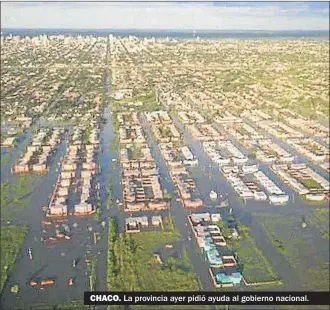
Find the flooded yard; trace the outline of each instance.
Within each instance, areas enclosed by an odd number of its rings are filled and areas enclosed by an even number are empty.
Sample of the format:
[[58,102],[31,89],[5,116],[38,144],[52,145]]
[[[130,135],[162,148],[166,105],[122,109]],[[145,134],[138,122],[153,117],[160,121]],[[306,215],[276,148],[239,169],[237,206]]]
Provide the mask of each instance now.
[[324,257],[320,248],[327,249],[326,243],[319,237],[315,237],[315,231],[308,230],[310,228],[302,229],[301,220],[298,215],[285,216],[277,214],[263,213],[265,214],[253,214],[253,216],[257,217],[263,229],[267,235],[268,240],[287,261],[294,272],[295,276],[299,279],[300,287],[305,289],[322,290],[326,290],[329,285],[329,276],[325,276],[329,274],[329,268],[328,257]]

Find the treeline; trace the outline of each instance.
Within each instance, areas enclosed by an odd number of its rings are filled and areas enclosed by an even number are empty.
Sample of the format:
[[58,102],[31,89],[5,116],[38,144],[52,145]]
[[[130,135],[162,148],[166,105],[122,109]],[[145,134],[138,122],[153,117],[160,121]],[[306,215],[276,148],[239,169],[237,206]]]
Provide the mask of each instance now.
[[115,285],[115,276],[117,272],[116,267],[115,260],[115,256],[114,252],[115,244],[117,238],[116,225],[114,218],[110,218],[108,232],[108,243],[107,264],[107,279],[108,289],[112,291]]

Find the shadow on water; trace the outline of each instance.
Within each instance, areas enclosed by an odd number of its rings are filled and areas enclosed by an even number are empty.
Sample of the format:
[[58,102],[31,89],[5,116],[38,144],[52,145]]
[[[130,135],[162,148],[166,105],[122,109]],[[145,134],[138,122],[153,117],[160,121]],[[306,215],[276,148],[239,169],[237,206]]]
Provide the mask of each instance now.
[[44,265],[34,273],[32,274],[30,280],[35,280],[38,278],[38,274],[39,276],[41,272],[42,273],[47,266],[47,265],[48,264]]

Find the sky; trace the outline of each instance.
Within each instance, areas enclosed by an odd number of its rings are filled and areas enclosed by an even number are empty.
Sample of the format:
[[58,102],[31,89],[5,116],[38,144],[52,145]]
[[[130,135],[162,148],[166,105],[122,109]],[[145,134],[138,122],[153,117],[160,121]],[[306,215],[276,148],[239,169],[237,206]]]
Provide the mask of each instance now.
[[297,30],[329,30],[329,2],[323,2],[186,2],[90,2],[73,2],[66,1],[62,2],[1,2],[1,28],[32,28],[97,29],[149,29],[158,30],[162,29],[173,30]]

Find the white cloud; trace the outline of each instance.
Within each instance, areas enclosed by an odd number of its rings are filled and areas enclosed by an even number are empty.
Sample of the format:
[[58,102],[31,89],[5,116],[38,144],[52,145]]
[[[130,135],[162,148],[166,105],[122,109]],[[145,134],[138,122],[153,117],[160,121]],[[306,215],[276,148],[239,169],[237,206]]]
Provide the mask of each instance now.
[[1,12],[2,28],[99,28],[134,29],[184,29],[259,30],[300,30],[329,29],[329,23],[326,9],[320,9],[317,15],[309,14],[310,10],[308,5],[304,4],[283,8],[275,3],[258,7],[247,4],[234,6],[214,6],[209,3],[136,3],[132,2],[128,3],[62,3],[33,3],[26,3],[22,5],[18,3],[2,3]]

